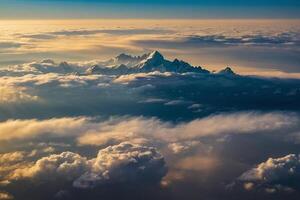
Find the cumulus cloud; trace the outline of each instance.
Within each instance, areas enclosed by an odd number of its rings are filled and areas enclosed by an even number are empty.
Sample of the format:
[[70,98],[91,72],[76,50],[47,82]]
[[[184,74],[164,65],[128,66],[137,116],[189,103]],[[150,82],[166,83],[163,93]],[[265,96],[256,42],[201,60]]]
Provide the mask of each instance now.
[[25,152],[21,151],[16,151],[16,152],[0,154],[0,165],[5,165],[9,164],[8,165],[15,162],[19,162],[23,160],[25,156]]
[[278,191],[292,191],[295,189],[299,189],[296,182],[299,182],[300,176],[300,160],[299,155],[291,154],[278,158],[270,158],[266,161],[259,164],[255,167],[249,170],[242,174],[239,178],[240,181],[245,182],[245,189],[251,190],[256,188],[263,189],[267,192],[272,193]]
[[109,182],[132,183],[130,182],[138,183],[139,181],[143,181],[143,183],[152,182],[159,182],[161,178],[165,175],[166,171],[164,160],[162,155],[157,152],[155,148],[147,147],[129,143],[125,142],[118,145],[108,147],[104,149],[99,151],[98,155],[93,161],[90,171],[84,174],[75,181],[74,184],[75,187],[84,188],[93,187]]
[[125,142],[112,146],[100,150],[95,158],[89,159],[73,152],[63,152],[60,154],[54,154],[41,158],[35,162],[27,165],[20,166],[19,168],[12,170],[5,178],[12,184],[19,181],[25,180],[32,181],[37,184],[41,183],[54,182],[60,180],[71,184],[76,188],[92,188],[103,185],[110,184],[135,184],[139,182],[154,184],[158,183],[166,173],[166,168],[164,158],[155,148],[133,144]]
[[[32,147],[27,150],[29,151],[14,151],[0,154],[0,186],[6,185],[10,183],[7,177],[10,176],[11,171],[20,170],[24,168],[29,167],[32,165],[32,160],[39,158],[42,156],[48,155],[55,152],[56,150],[51,146],[47,145],[47,146],[48,147],[35,145],[34,149]],[[29,174],[29,171],[25,172]]]
[[41,182],[53,181],[57,179],[62,179],[73,180],[85,171],[87,167],[87,158],[83,157],[78,154],[70,152],[62,152],[64,153],[51,155],[47,157],[44,157],[35,162],[32,166],[28,167],[19,168],[10,173],[8,179],[11,180],[29,179],[34,178],[36,181]]
[[27,156],[28,156],[26,152],[22,151],[14,151],[16,152],[12,152],[0,154],[0,187],[9,184],[9,180],[7,178],[8,174],[12,171],[18,169],[22,167],[27,166],[28,162],[26,160]]
[[294,154],[292,154],[279,158],[269,158],[267,161],[260,164],[256,167],[244,173],[240,178],[242,180],[255,181],[272,182],[282,178],[290,178],[287,176],[291,175],[293,176],[300,172],[299,171],[300,161],[299,156],[298,156]]

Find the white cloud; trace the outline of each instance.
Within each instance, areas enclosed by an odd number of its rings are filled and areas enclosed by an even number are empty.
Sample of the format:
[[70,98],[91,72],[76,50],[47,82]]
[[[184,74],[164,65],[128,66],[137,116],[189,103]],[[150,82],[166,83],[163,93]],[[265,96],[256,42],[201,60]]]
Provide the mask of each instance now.
[[47,157],[44,157],[40,159],[33,165],[29,167],[20,168],[15,170],[10,174],[9,179],[12,180],[28,179],[33,178],[38,181],[47,181],[54,180],[58,178],[64,178],[62,179],[72,180],[80,175],[86,171],[88,163],[86,158],[81,156],[78,154],[70,152],[62,152],[64,153],[51,155]]
[[4,178],[12,184],[16,181],[21,180],[30,180],[37,183],[61,180],[73,182],[73,187],[84,188],[91,188],[101,184],[114,183],[133,183],[139,181],[154,183],[159,182],[166,172],[165,162],[163,157],[155,148],[132,144],[128,142],[125,142],[120,144],[108,147],[99,151],[97,156],[95,158],[89,159],[73,152],[64,152],[60,154],[54,154],[41,158],[34,163],[30,163],[26,165],[22,165],[18,168],[10,170],[10,174]]
[[298,188],[293,188],[298,181],[299,183],[300,177],[300,155],[290,154],[283,157],[277,158],[270,158],[266,161],[259,164],[255,167],[249,170],[244,173],[239,177],[239,181],[245,182],[244,185],[245,189],[250,190],[255,188],[262,189],[269,193],[273,193],[279,191],[283,191],[290,192]]
[[96,158],[92,162],[90,171],[84,174],[78,179],[74,183],[74,187],[87,188],[94,187],[100,184],[111,183],[129,183],[133,182],[142,181],[145,183],[149,181],[152,182],[159,182],[161,178],[165,175],[166,171],[164,160],[162,155],[157,152],[155,148],[142,146],[125,142],[118,145],[108,147],[102,150],[100,150]]
[[259,182],[272,182],[283,179],[288,179],[293,176],[299,176],[300,174],[300,160],[299,156],[292,154],[279,158],[270,158],[265,162],[262,163],[246,172],[241,175],[240,180]]
[[146,73],[139,73],[124,75],[122,75],[116,78],[113,82],[116,83],[127,84],[131,82],[136,81],[140,79],[148,79],[148,80],[152,78],[159,77],[167,77],[172,75],[172,73],[168,72],[160,73],[162,72],[155,71],[154,72]]
[[19,162],[23,160],[25,156],[25,152],[21,151],[15,151],[17,152],[6,153],[0,154],[0,164],[1,166],[8,165],[13,164],[11,163]]

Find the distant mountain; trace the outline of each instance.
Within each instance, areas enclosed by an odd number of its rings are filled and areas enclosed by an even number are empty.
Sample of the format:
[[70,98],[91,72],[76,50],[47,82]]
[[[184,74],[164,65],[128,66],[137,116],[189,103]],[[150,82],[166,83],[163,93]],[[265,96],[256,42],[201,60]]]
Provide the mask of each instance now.
[[118,75],[132,74],[136,73],[163,72],[169,72],[182,74],[183,73],[212,74],[227,75],[236,75],[234,71],[229,67],[226,68],[216,73],[215,72],[211,72],[198,66],[193,66],[186,62],[181,60],[175,59],[172,61],[165,59],[161,53],[157,51],[153,51],[153,52],[141,55],[142,56],[134,56],[122,53],[114,58],[104,61],[76,62],[62,62],[58,63],[50,59],[47,59],[40,62],[36,62],[28,63],[17,65],[10,66],[6,68],[0,69],[0,75],[15,75],[38,74],[47,73],[70,74],[88,75],[91,74]]
[[189,73],[187,72],[200,73],[211,73],[207,70],[203,69],[200,67],[195,67],[183,61],[176,59],[174,61],[170,61],[164,58],[164,57],[161,53],[157,51],[153,51],[153,52],[139,56],[133,56],[125,54],[121,54],[114,58],[101,65],[95,65],[87,69],[86,73],[91,74],[106,74],[117,75],[124,74],[141,73],[145,73],[157,71],[162,72]]
[[218,74],[227,75],[236,75],[236,74],[230,67],[226,67],[226,68],[219,71]]

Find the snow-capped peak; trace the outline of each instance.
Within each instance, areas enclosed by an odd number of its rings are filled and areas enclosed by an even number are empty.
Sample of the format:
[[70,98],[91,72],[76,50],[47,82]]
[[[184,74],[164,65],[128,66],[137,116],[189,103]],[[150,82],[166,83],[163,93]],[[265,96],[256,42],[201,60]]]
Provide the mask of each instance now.
[[164,64],[166,62],[167,62],[162,55],[162,54],[157,51],[154,51],[152,52],[143,60],[135,67],[140,68],[150,68],[157,67]]
[[141,73],[145,73],[157,71],[162,72],[189,73],[187,72],[200,73],[208,73],[210,72],[200,67],[195,67],[183,61],[176,59],[172,62],[164,58],[164,57],[161,53],[157,51],[152,52],[147,54],[143,54],[142,56],[132,56],[125,54],[121,54],[113,59],[113,61],[109,63],[111,67],[107,68],[108,67],[103,67],[89,70],[89,72],[95,73],[114,74],[124,74]]
[[223,69],[218,72],[220,74],[233,75],[235,75],[235,72],[229,67],[227,67]]
[[163,55],[159,52],[158,51],[154,51],[150,53],[147,59],[147,60],[151,59],[152,60],[164,60],[164,59]]
[[126,53],[122,53],[115,57],[115,60],[122,61],[126,61],[134,59],[134,57],[130,55],[124,54]]

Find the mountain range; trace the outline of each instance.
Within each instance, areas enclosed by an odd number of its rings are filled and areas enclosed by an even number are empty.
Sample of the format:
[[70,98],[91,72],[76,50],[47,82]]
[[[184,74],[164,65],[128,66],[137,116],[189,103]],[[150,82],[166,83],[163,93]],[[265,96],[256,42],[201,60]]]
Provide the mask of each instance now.
[[[175,59],[172,61],[165,59],[161,53],[157,51],[153,51],[153,52],[139,56],[133,56],[125,54],[121,54],[112,59],[89,67],[86,71],[87,74],[100,74],[117,75],[124,74],[143,73],[147,73],[156,71],[161,72],[186,73],[198,73],[207,74],[211,72],[199,66],[193,66],[186,62],[181,60]],[[218,73],[223,74],[229,74],[233,75],[234,73],[231,68],[228,67]]]
[[63,62],[57,63],[51,59],[47,59],[40,62],[36,62],[21,64],[19,65],[9,66],[6,68],[0,69],[0,75],[4,76],[7,75],[15,75],[38,74],[52,73],[65,74],[92,75],[92,74],[115,75],[122,75],[140,73],[159,72],[163,73],[166,72],[182,74],[183,73],[212,74],[229,75],[229,76],[236,75],[234,71],[229,67],[227,67],[222,70],[218,72],[211,72],[199,66],[193,66],[186,62],[178,59],[171,61],[165,58],[161,53],[157,51],[152,51],[154,52],[144,54],[139,56],[134,56],[123,53],[111,59],[103,61],[75,62],[70,63],[65,61]]

